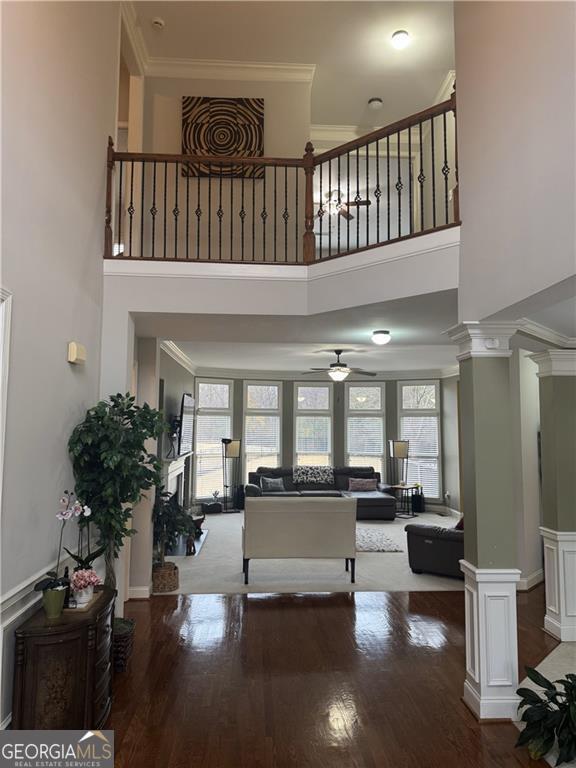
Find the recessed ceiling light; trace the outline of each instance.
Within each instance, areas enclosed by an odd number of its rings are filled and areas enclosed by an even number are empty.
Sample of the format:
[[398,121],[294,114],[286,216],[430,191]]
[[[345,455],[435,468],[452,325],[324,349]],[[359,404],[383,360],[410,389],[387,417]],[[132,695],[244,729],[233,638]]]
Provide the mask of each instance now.
[[390,331],[386,330],[377,330],[373,332],[371,338],[372,342],[377,345],[384,345],[390,342],[391,338]]
[[393,33],[391,40],[393,47],[399,50],[405,49],[411,42],[411,38],[408,32],[404,30],[398,30]]

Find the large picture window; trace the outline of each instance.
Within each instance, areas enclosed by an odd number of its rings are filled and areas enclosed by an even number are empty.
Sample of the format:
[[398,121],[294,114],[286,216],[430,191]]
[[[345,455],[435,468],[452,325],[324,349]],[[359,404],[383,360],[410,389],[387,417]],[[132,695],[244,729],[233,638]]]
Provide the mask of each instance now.
[[275,467],[279,466],[281,461],[281,383],[260,383],[246,382],[244,388],[245,415],[244,422],[244,455],[245,475],[247,480],[249,472],[254,471],[260,466]]
[[347,464],[351,466],[371,466],[382,475],[384,467],[385,438],[384,433],[384,385],[380,384],[363,385],[349,383],[346,387],[346,448]]
[[439,382],[398,382],[399,426],[400,439],[409,441],[408,483],[420,482],[426,497],[436,500],[441,499],[440,452],[440,403]]
[[232,382],[201,380],[196,385],[197,416],[195,442],[195,481],[194,494],[197,499],[209,498],[217,490],[222,497],[223,491],[222,444],[222,438],[232,438]]
[[295,464],[299,466],[303,465],[330,466],[332,462],[332,388],[330,384],[295,384]]

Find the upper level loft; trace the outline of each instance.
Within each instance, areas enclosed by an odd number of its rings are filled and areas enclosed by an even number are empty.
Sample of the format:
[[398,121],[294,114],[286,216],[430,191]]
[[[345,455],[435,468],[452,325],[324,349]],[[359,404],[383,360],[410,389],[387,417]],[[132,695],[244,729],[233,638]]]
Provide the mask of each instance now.
[[332,259],[459,225],[457,157],[455,120],[456,98],[454,92],[448,100],[334,148],[316,154],[310,141],[302,157],[198,155],[116,152],[111,141],[108,150],[108,166],[104,257],[108,259],[240,263],[307,264]]

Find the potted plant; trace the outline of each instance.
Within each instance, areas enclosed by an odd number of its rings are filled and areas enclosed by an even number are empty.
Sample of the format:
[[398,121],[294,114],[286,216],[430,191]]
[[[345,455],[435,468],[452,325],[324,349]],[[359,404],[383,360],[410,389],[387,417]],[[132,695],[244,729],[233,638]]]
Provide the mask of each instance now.
[[535,669],[526,667],[526,673],[529,679],[543,690],[541,694],[529,688],[519,688],[516,694],[521,697],[519,709],[523,709],[521,720],[526,724],[517,741],[516,746],[527,746],[530,757],[534,760],[539,760],[549,753],[556,745],[558,749],[558,755],[555,765],[558,766],[576,759],[576,674],[567,674],[565,678],[554,682],[549,681]]
[[157,491],[153,514],[153,524],[154,544],[156,549],[153,570],[153,592],[166,592],[178,589],[179,583],[179,576],[178,569],[175,563],[166,561],[166,550],[175,546],[180,535],[189,533],[195,528],[192,518],[186,513],[178,502],[175,494],[165,491],[161,486]]
[[83,607],[89,604],[93,598],[94,586],[99,586],[102,582],[100,578],[92,568],[80,569],[74,571],[70,580],[70,584],[76,601],[77,607]]
[[146,449],[146,440],[160,436],[163,429],[163,418],[160,412],[146,404],[139,406],[135,404],[135,398],[128,393],[115,395],[88,410],[84,420],[76,426],[69,440],[69,449],[72,461],[77,493],[90,504],[93,519],[99,531],[98,545],[103,548],[106,566],[105,584],[114,589],[116,585],[114,562],[126,538],[137,532],[129,527],[134,505],[141,499],[143,492],[160,484],[160,463],[157,457]]
[[59,510],[56,517],[61,522],[56,570],[47,572],[46,577],[35,584],[34,589],[43,593],[43,606],[48,619],[57,619],[62,612],[66,595],[70,582],[66,575],[60,577],[59,575],[63,536],[65,527],[68,521],[73,517],[80,519],[87,518],[92,514],[90,508],[81,504],[74,494],[66,490],[60,500],[59,505]]

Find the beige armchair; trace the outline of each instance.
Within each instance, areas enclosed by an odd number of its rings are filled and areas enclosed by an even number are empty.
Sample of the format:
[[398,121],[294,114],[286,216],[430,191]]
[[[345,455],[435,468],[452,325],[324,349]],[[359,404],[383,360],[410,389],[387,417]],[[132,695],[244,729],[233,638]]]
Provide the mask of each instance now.
[[314,498],[301,497],[297,498],[247,497],[246,502],[243,535],[243,564],[244,582],[248,585],[249,561],[254,558],[263,559],[298,558],[344,558],[346,570],[351,572],[351,582],[355,583],[356,529],[356,499],[320,497]]

